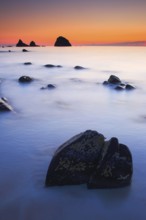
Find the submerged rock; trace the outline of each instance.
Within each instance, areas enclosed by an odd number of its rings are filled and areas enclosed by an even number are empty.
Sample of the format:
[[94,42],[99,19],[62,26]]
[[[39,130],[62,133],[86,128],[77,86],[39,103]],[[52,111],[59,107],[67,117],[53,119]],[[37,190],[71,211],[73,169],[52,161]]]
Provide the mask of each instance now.
[[84,67],[80,66],[75,66],[74,69],[79,70],[86,69]]
[[22,76],[17,80],[21,83],[29,83],[33,81],[33,79],[31,77],[27,76]]
[[24,43],[20,38],[18,42],[16,45],[16,47],[27,47],[28,45]]
[[88,188],[106,188],[119,187],[126,186],[130,184],[133,170],[132,161],[132,157],[130,152],[127,146],[118,143],[118,138],[112,138],[108,141],[106,141],[103,135],[95,131],[88,130],[75,136],[59,147],[54,156],[49,166],[46,177],[45,184],[46,186],[65,185],[84,184],[86,183]]
[[47,64],[43,66],[46,66],[44,67],[51,68],[56,68],[54,67],[60,68],[63,66],[59,65],[55,65],[51,64]]
[[61,36],[59,36],[56,41],[54,45],[55,46],[72,46],[68,39],[65,38]]
[[56,86],[52,84],[49,84],[45,87],[41,87],[42,90],[47,89],[55,89],[56,87]]
[[135,87],[129,84],[127,84],[125,88],[127,90],[131,90],[135,89]]
[[10,111],[14,110],[13,109],[10,104],[9,104],[7,99],[3,97],[1,98],[0,99],[0,112]]
[[22,49],[22,52],[28,52],[28,50],[24,49]]
[[107,85],[111,87],[109,88],[114,88],[116,90],[120,91],[127,90],[131,90],[135,89],[135,87],[129,84],[128,84],[121,82],[121,81],[117,76],[113,75],[111,75],[108,80],[109,81],[105,81],[104,80],[103,85]]
[[29,62],[25,62],[24,65],[31,65],[33,63]]

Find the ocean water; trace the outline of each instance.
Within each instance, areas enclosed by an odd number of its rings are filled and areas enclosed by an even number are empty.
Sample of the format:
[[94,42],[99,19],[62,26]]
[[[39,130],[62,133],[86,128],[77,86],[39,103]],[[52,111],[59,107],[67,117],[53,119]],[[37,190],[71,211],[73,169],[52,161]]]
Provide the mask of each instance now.
[[[146,165],[146,53],[146,47],[82,47],[60,48],[48,47],[28,48],[29,53],[23,53],[21,48],[9,48],[0,48],[0,97],[6,97],[13,108],[13,112],[4,113],[0,113],[0,220],[7,220],[13,219],[18,220],[88,220],[109,220],[114,219],[131,220],[146,219],[146,173],[145,169]],[[74,135],[86,130],[91,129],[96,130],[101,133],[108,139],[114,136],[118,138],[120,143],[126,144],[130,148],[133,158],[134,171],[131,186],[119,189],[105,189],[88,190],[85,185],[56,187],[45,188],[44,183],[47,170],[50,162],[56,149],[63,143]],[[134,85],[136,89],[132,91],[117,91],[101,84],[113,74],[117,76],[124,82]],[[23,85],[18,82],[18,78],[23,75],[28,75],[35,79],[31,84]],[[50,83],[55,85],[57,89],[49,90],[41,90],[40,88]],[[46,64],[62,65],[62,68],[45,68]],[[74,70],[76,64],[87,68],[82,70]],[[32,62],[32,65],[24,65],[24,62]]]

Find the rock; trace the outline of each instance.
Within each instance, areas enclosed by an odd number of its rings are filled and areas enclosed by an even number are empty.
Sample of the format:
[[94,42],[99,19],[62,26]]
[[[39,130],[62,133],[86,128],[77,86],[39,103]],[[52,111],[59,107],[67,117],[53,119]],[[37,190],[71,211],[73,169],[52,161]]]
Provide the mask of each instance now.
[[121,187],[129,185],[131,183],[132,171],[133,173],[132,157],[128,147],[124,145],[119,143],[117,138],[112,138],[108,141],[106,141],[103,135],[95,131],[88,130],[75,136],[65,143],[59,147],[54,156],[49,166],[46,177],[45,184],[46,186],[65,185],[84,184],[86,183],[88,188],[106,188]]
[[16,47],[27,47],[29,45],[26,44],[20,39],[16,45]]
[[104,80],[103,85],[108,85],[109,84],[108,81],[105,81]]
[[24,65],[31,65],[33,63],[29,62],[25,62]]
[[43,90],[46,89],[55,89],[56,87],[56,86],[52,84],[49,84],[45,87],[40,88]]
[[124,90],[124,87],[120,85],[119,85],[115,87],[115,90],[122,91],[120,90]]
[[127,90],[131,90],[135,89],[135,87],[129,84],[127,84],[125,88]]
[[51,64],[47,64],[44,66],[48,68],[52,68],[57,67],[55,65]]
[[70,42],[65,38],[61,36],[59,36],[56,41],[54,45],[55,46],[72,46]]
[[27,76],[22,76],[17,80],[21,83],[28,83],[33,81],[33,79],[31,77]]
[[46,186],[74,184],[82,184],[87,182],[92,171],[96,166],[102,147],[104,143],[104,136],[95,131],[89,131],[91,130],[78,134],[65,143],[59,147],[54,156],[50,164],[47,174],[46,179],[46,183],[45,181]]
[[108,80],[108,83],[115,84],[121,83],[121,81],[117,76],[113,75],[111,75]]
[[28,52],[28,50],[24,49],[22,49],[22,52]]
[[7,99],[2,97],[1,99],[0,97],[0,112],[11,111],[14,109],[10,106],[12,105],[9,105]]
[[112,188],[123,187],[128,185],[131,183],[131,179],[133,171],[132,158],[131,154],[127,146],[118,143],[118,139],[116,138],[111,138],[111,140],[106,142],[105,143],[101,156],[101,159],[95,171],[91,175],[89,180],[87,184],[88,188]]
[[80,66],[75,66],[74,69],[79,70],[86,69],[84,67]]
[[34,47],[38,47],[38,45],[35,45],[37,44],[33,41],[31,41],[29,46]]
[[59,68],[63,67],[60,65],[56,65],[50,64],[46,64],[45,67],[50,68],[55,68],[55,67]]

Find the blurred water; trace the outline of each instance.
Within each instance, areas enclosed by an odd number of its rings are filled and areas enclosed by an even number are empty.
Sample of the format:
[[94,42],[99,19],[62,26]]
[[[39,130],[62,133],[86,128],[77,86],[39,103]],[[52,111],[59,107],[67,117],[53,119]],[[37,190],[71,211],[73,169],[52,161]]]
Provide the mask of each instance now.
[[[145,97],[146,93],[146,47],[83,47],[61,48],[48,47],[30,48],[28,53],[23,53],[20,48],[13,47],[9,53],[7,48],[0,48],[0,96],[7,97],[14,108],[14,113],[0,113],[0,220],[18,219],[23,220],[29,219],[42,220],[55,220],[82,219],[103,220],[116,218],[125,220],[130,219],[146,219],[145,207],[146,203],[146,174],[144,168],[146,164],[146,152],[145,148],[146,142],[146,101]],[[87,190],[85,185],[79,186],[54,187],[46,189],[44,186],[45,177],[49,163],[57,147],[72,136],[87,129],[93,129],[102,133],[108,138],[114,136],[118,137],[120,142],[128,145],[133,155],[134,167],[134,171],[132,185],[123,189],[107,190]],[[108,79],[111,74],[117,75],[122,81],[130,83],[136,87],[136,90],[130,92],[122,91],[117,91],[102,85],[103,81]],[[28,75],[35,79],[31,84],[25,85],[18,84],[18,78],[23,75]],[[52,90],[41,90],[40,88],[50,83],[56,85],[56,89]],[[62,68],[47,68],[43,66],[47,64],[62,65]],[[87,68],[83,70],[74,70],[75,65],[80,65]],[[23,62],[32,62],[32,65],[26,66]]]

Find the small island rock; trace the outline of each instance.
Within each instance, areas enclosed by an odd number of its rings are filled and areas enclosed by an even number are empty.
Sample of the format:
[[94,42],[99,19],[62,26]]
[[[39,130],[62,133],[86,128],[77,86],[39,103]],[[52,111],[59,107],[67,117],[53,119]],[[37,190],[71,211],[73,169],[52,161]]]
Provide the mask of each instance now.
[[54,45],[55,46],[72,46],[68,39],[65,38],[61,36],[59,36],[56,41]]
[[16,47],[27,47],[28,45],[24,43],[20,38],[18,42],[16,45]]
[[111,75],[108,80],[108,83],[114,84],[121,83],[121,81],[117,76],[113,75]]
[[33,41],[31,41],[29,46],[34,47],[38,47],[38,45],[35,45],[37,44]]

